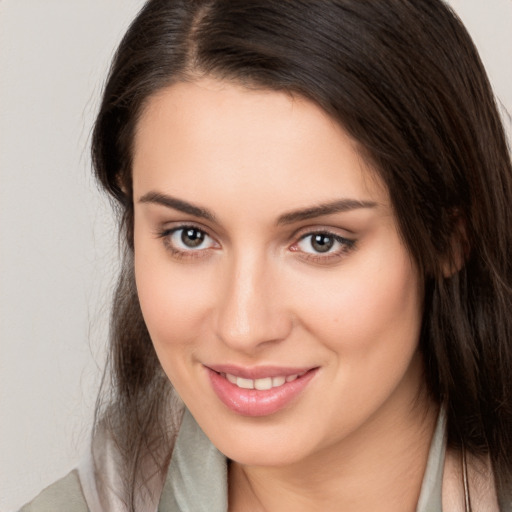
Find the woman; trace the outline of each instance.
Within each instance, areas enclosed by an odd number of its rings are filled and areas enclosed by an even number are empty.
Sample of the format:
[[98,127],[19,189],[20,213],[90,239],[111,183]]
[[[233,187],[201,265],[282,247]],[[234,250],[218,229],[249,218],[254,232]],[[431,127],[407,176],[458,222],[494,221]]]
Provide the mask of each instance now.
[[76,510],[419,510],[511,510],[512,498],[511,428],[512,424],[510,285],[512,169],[503,131],[487,78],[468,34],[447,7],[438,0],[246,2],[150,0],[130,27],[114,59],[93,135],[93,158],[98,179],[118,205],[126,257],[112,314],[110,392],[99,402],[91,461],[42,494],[27,510],[76,506]]

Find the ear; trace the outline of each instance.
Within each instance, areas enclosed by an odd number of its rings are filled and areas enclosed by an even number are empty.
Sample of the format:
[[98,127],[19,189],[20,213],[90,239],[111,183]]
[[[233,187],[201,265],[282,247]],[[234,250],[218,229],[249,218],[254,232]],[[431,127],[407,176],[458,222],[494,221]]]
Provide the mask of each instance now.
[[462,269],[469,255],[470,249],[467,233],[466,224],[459,211],[455,210],[452,214],[453,225],[450,241],[450,247],[448,252],[445,256],[442,266],[442,270],[444,278],[449,278]]

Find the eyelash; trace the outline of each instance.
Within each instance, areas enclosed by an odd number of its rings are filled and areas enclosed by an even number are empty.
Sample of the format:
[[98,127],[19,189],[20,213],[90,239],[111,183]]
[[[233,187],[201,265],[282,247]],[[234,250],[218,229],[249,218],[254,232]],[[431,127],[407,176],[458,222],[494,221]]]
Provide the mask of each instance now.
[[[289,248],[292,252],[298,252],[303,260],[322,264],[327,264],[340,259],[354,249],[356,245],[356,240],[348,239],[325,229],[311,230],[300,235],[297,241],[292,244]],[[157,233],[157,237],[162,239],[165,247],[175,259],[193,259],[205,257],[214,247],[209,247],[202,249],[178,249],[171,241],[172,236],[187,230],[193,230],[200,233],[206,239],[211,239],[214,245],[218,245],[214,238],[209,235],[206,230],[192,224],[186,224],[167,229],[162,230]],[[307,252],[300,249],[299,244],[305,240],[315,236],[322,236],[331,239],[333,244],[339,244],[339,248],[335,251],[331,251],[332,246],[323,254],[320,252]]]

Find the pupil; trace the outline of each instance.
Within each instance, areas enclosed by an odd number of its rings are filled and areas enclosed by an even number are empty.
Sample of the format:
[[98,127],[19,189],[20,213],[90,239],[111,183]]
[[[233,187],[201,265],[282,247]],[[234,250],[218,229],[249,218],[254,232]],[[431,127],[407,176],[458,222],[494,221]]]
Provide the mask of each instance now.
[[312,237],[312,246],[315,250],[315,251],[323,253],[329,251],[332,247],[334,243],[333,237],[323,234],[317,234]]
[[182,233],[181,238],[182,242],[188,247],[193,248],[198,247],[203,242],[204,238],[204,233],[196,229],[185,229]]

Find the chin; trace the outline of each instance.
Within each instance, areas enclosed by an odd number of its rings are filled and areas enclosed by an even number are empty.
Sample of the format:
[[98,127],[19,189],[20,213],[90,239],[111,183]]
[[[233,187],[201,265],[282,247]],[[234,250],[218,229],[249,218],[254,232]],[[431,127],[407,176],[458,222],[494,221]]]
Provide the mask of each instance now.
[[221,450],[229,459],[242,465],[256,467],[282,467],[292,465],[299,462],[304,458],[303,447],[300,451],[292,446],[281,447],[281,449],[273,445],[263,445],[259,444],[254,446],[249,443],[242,444],[244,445],[228,447],[227,451]]
[[257,425],[238,425],[227,428],[225,422],[223,431],[216,430],[212,432],[205,431],[215,446],[229,459],[243,465],[252,466],[271,467],[286,466],[299,462],[315,449],[311,442],[311,436],[305,431],[301,433],[282,426],[265,424],[261,422]]

